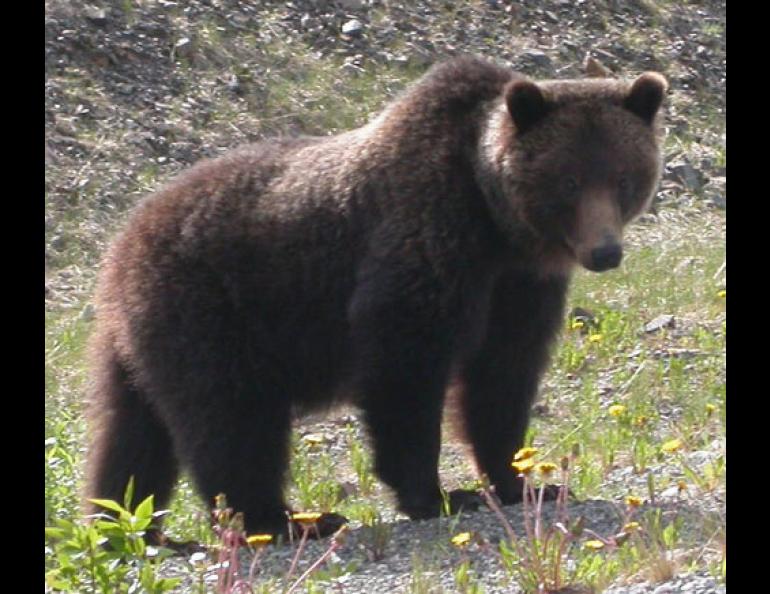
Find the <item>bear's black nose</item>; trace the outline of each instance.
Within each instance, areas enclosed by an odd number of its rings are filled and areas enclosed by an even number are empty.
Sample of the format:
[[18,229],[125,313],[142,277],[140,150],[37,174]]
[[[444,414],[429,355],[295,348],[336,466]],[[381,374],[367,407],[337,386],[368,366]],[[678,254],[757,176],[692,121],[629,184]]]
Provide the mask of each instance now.
[[622,259],[622,245],[613,242],[591,250],[591,262],[592,266],[589,268],[593,271],[599,272],[614,268],[618,266]]

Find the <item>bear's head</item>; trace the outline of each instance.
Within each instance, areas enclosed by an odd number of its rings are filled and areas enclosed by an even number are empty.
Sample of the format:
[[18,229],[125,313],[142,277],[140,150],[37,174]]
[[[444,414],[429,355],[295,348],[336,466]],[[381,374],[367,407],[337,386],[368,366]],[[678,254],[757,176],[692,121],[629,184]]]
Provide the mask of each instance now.
[[658,73],[644,73],[631,83],[605,79],[535,82],[519,79],[506,85],[503,104],[497,111],[486,135],[487,165],[493,167],[495,186],[493,201],[497,216],[512,217],[518,228],[527,227],[544,257],[563,266],[577,262],[590,271],[604,271],[618,266],[622,258],[622,228],[647,208],[655,192],[661,171],[659,111],[667,88],[666,80]]

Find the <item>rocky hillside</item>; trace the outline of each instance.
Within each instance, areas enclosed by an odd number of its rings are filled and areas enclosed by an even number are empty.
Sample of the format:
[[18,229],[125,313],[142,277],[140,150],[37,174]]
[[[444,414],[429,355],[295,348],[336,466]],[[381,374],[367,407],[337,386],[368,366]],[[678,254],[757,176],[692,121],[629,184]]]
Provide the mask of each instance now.
[[663,72],[672,84],[668,105],[667,175],[659,196],[659,205],[724,207],[725,6],[722,1],[677,2],[657,0],[527,0],[478,0],[458,2],[359,0],[302,0],[275,2],[132,0],[87,4],[81,1],[46,0],[46,294],[52,306],[80,306],[89,289],[92,270],[106,239],[130,206],[176,172],[203,157],[215,155],[235,145],[275,134],[325,134],[360,125],[391,97],[434,62],[464,51],[491,57],[536,78],[580,77],[588,55],[600,61],[611,75],[629,76],[648,69]]

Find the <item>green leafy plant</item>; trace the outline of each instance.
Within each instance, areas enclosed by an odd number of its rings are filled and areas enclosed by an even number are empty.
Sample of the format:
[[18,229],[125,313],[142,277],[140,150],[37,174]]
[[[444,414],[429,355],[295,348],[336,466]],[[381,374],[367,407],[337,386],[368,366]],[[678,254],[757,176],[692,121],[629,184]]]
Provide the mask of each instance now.
[[361,539],[366,550],[367,557],[372,561],[378,561],[384,558],[387,546],[390,541],[392,532],[392,528],[390,524],[384,521],[381,515],[374,506],[368,506],[362,512],[361,517],[363,525],[361,529]]
[[158,575],[160,561],[172,553],[168,549],[147,545],[144,537],[154,520],[164,514],[153,510],[153,496],[148,497],[131,510],[131,502],[133,495],[133,478],[128,485],[122,505],[112,500],[96,499],[90,500],[110,512],[97,515],[93,521],[55,519],[56,525],[45,529],[51,552],[55,557],[57,566],[46,573],[46,583],[55,590],[70,592],[86,592],[121,593],[146,592],[150,594],[159,594],[170,591],[180,583],[181,578],[163,578]]
[[347,425],[347,432],[351,463],[356,474],[358,481],[359,489],[362,495],[366,496],[370,495],[373,491],[375,483],[375,477],[372,468],[371,459],[360,440],[356,438],[353,425]]

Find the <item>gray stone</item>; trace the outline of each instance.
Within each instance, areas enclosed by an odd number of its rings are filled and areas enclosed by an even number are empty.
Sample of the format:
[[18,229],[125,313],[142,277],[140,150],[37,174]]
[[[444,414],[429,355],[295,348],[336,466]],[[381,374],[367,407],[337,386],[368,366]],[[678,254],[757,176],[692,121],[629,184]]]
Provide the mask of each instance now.
[[558,16],[554,13],[550,11],[547,10],[543,12],[545,19],[553,23],[557,23],[560,21],[559,20]]
[[671,328],[675,327],[675,320],[673,315],[666,314],[658,316],[643,326],[646,333],[653,333],[665,328]]
[[79,316],[82,321],[88,322],[93,320],[95,313],[95,309],[92,303],[88,303],[81,311]]
[[342,27],[342,34],[352,37],[359,37],[362,35],[364,27],[360,21],[356,19],[352,19],[344,23]]
[[231,74],[226,84],[227,88],[232,92],[236,93],[240,93],[242,89],[240,83],[238,76],[235,74]]
[[545,68],[549,68],[552,66],[552,62],[550,58],[543,52],[539,50],[530,50],[522,53],[522,58],[530,61],[537,66]]
[[107,24],[107,14],[105,9],[97,7],[87,5],[83,7],[83,12],[86,19],[94,24],[101,26]]
[[726,177],[716,176],[710,179],[704,190],[705,198],[714,206],[722,210],[726,209]]
[[194,49],[192,40],[185,37],[180,39],[175,43],[174,47],[175,55],[178,57],[182,57],[187,58],[191,57]]
[[318,19],[314,18],[307,13],[302,16],[300,20],[300,24],[304,30],[311,30],[315,29],[319,27],[320,23]]
[[717,191],[713,189],[706,190],[706,198],[712,205],[721,210],[726,210],[726,196],[721,192]]
[[346,11],[358,11],[363,9],[365,3],[361,0],[335,0],[335,4],[341,8]]
[[706,181],[706,177],[702,172],[686,161],[677,161],[668,163],[666,177],[668,179],[672,179],[684,185],[687,189],[696,191],[702,188]]

